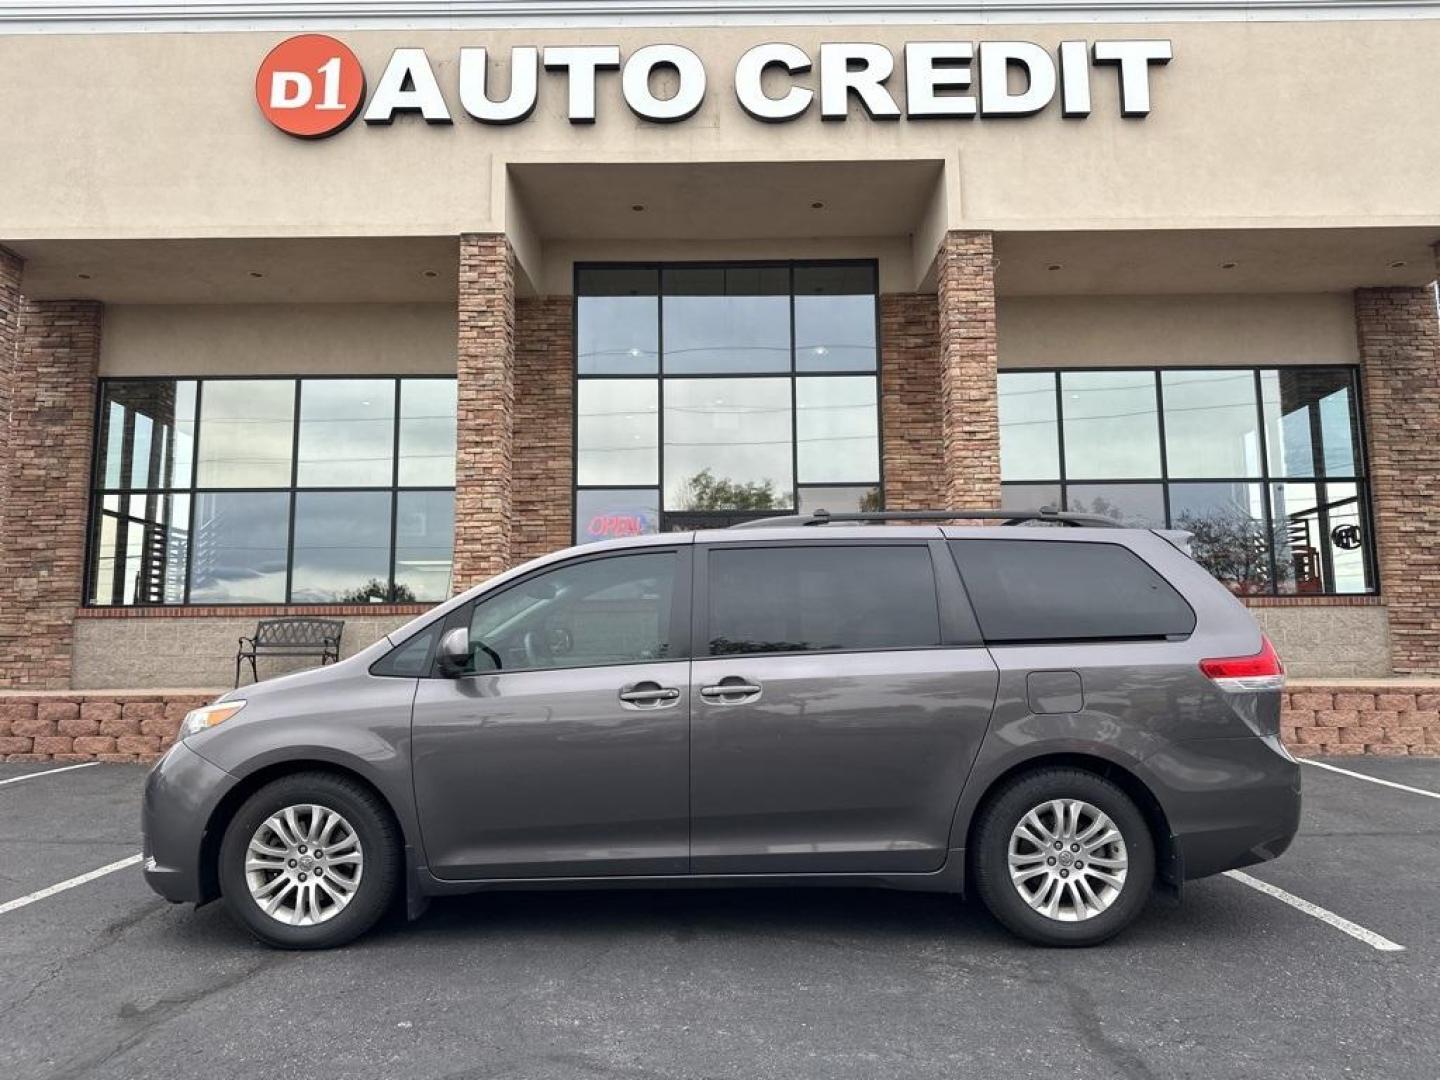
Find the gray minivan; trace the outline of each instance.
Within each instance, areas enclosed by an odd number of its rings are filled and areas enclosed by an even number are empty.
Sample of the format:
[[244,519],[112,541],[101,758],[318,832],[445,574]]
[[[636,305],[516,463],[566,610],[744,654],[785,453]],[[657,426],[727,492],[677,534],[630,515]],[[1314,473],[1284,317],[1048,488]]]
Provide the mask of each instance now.
[[[186,717],[181,737],[149,774],[144,801],[145,878],[171,902],[223,900],[232,915],[268,944],[290,948],[334,947],[361,934],[401,897],[411,918],[434,896],[497,888],[708,885],[864,885],[978,894],[999,922],[1031,941],[1051,945],[1094,945],[1131,923],[1155,889],[1281,855],[1299,826],[1299,768],[1279,740],[1281,662],[1243,605],[1185,553],[1183,534],[1114,527],[1108,520],[1039,510],[812,515],[773,519],[731,529],[636,537],[572,548],[517,567],[447,602],[342,663],[238,689]],[[955,526],[971,518],[1069,527]]]

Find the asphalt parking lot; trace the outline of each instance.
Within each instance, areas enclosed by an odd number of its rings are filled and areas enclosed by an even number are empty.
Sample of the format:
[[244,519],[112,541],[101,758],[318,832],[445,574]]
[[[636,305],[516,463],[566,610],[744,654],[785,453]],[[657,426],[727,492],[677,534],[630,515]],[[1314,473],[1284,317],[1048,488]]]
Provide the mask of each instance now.
[[[315,954],[274,953],[250,940],[219,908],[172,907],[148,892],[134,864],[44,897],[37,892],[136,855],[142,767],[103,765],[32,776],[48,766],[0,765],[0,1075],[6,1078],[167,1077],[630,1078],[1251,1077],[1427,1077],[1440,1072],[1440,799],[1309,766],[1302,833],[1288,855],[1249,873],[1403,948],[1389,952],[1231,877],[1191,883],[1181,904],[1158,896],[1138,925],[1112,944],[1089,951],[1040,951],[1009,939],[978,906],[931,894],[778,890],[499,894],[437,902],[417,924],[387,926],[344,951]],[[1440,760],[1346,759],[1334,765],[1440,794]]]

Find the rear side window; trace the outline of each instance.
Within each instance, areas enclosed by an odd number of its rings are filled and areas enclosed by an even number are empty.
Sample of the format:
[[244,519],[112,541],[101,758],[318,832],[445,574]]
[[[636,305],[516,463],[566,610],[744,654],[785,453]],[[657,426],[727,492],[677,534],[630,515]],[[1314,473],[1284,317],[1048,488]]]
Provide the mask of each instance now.
[[1189,635],[1197,621],[1189,605],[1152,567],[1123,546],[1107,543],[1046,542],[990,540],[958,540],[949,542],[987,643],[1155,639]]
[[940,643],[939,613],[934,573],[928,548],[922,546],[823,546],[808,547],[716,548],[710,551],[708,567],[708,656],[756,653],[932,647]]

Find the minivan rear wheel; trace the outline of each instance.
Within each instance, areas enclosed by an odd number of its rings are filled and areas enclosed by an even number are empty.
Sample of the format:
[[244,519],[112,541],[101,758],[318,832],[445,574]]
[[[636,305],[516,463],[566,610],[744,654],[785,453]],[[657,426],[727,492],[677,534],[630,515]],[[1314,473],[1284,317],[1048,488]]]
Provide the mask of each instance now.
[[1150,896],[1155,870],[1154,842],[1144,817],[1129,795],[1107,779],[1081,769],[1052,767],[1025,774],[1009,782],[987,805],[977,826],[973,871],[976,890],[991,913],[1012,932],[1035,943],[1052,946],[1084,946],[1097,944],[1115,935],[1137,917]]
[[305,772],[283,777],[260,788],[244,802],[227,827],[220,849],[219,881],[226,908],[233,917],[268,945],[289,949],[321,949],[345,944],[371,928],[394,901],[400,877],[399,834],[386,806],[366,787],[342,776],[321,772]]

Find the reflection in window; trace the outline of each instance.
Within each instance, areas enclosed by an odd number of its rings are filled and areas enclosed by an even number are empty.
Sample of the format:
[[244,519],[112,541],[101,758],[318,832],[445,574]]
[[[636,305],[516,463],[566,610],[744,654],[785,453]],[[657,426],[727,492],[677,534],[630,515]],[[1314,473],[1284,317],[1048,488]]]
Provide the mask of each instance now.
[[667,507],[684,510],[789,508],[793,503],[791,392],[789,379],[671,379],[665,381],[665,497]]
[[201,397],[198,487],[286,487],[290,485],[294,428],[295,380],[273,380],[230,379],[205,381]]
[[787,371],[791,369],[790,282],[786,267],[733,267],[667,268],[663,271],[664,370],[668,374],[725,374]]
[[433,602],[445,599],[451,594],[454,533],[454,493],[450,491],[402,491],[397,494],[394,586],[391,596],[395,602]]
[[394,379],[312,379],[301,381],[297,485],[304,487],[358,487],[389,486],[392,480],[394,428]]
[[1143,371],[1110,371],[1102,372],[1064,372],[1060,375],[1067,476],[1078,479],[1096,479],[1120,477],[1148,478],[1160,476],[1158,417],[1154,372]]
[[794,274],[795,359],[797,371],[873,371],[876,367],[876,292],[875,269],[870,265],[798,266]]
[[384,602],[441,600],[449,593],[455,445],[455,382],[452,378],[167,380],[139,379],[101,381],[86,603],[98,605]]
[[658,382],[648,379],[582,380],[577,392],[578,442],[577,483],[587,485],[654,484],[658,479]]
[[581,491],[577,493],[575,529],[577,544],[657,533],[659,529],[659,491],[653,489],[613,489]]
[[220,604],[249,603],[281,603],[285,601],[290,501],[287,492],[220,492],[197,495],[189,594],[191,603]]
[[1001,467],[1004,478],[1014,481],[1049,478],[1059,475],[1059,439],[1055,377],[1053,373],[1014,372],[1000,374],[998,380],[998,399]]
[[860,480],[878,480],[879,464],[877,389],[874,377],[799,378],[796,382],[796,443],[799,474],[808,482],[821,483]]
[[[999,377],[1003,507],[1033,509],[1062,502],[1068,510],[1101,514],[1131,525],[1171,527],[1190,531],[1195,558],[1239,594],[1373,592],[1376,585],[1357,408],[1358,384],[1352,368],[1272,368],[1006,372]],[[1046,404],[1060,390],[1058,411]],[[1063,461],[1055,448],[1063,434]],[[1156,408],[1157,388],[1164,406]]]
[[382,602],[391,599],[389,581],[390,526],[390,492],[301,492],[296,495],[291,594],[294,603],[357,603]]
[[821,510],[831,513],[864,512],[874,512],[882,509],[879,486],[844,486],[829,485],[812,487],[801,486],[798,490],[798,513],[811,514]]
[[1175,370],[1162,372],[1167,469],[1170,477],[1259,477],[1262,473],[1260,432],[1253,371],[1249,369],[1214,370]]
[[580,374],[654,374],[658,369],[659,347],[659,271],[654,268],[586,268],[577,274],[577,369]]

